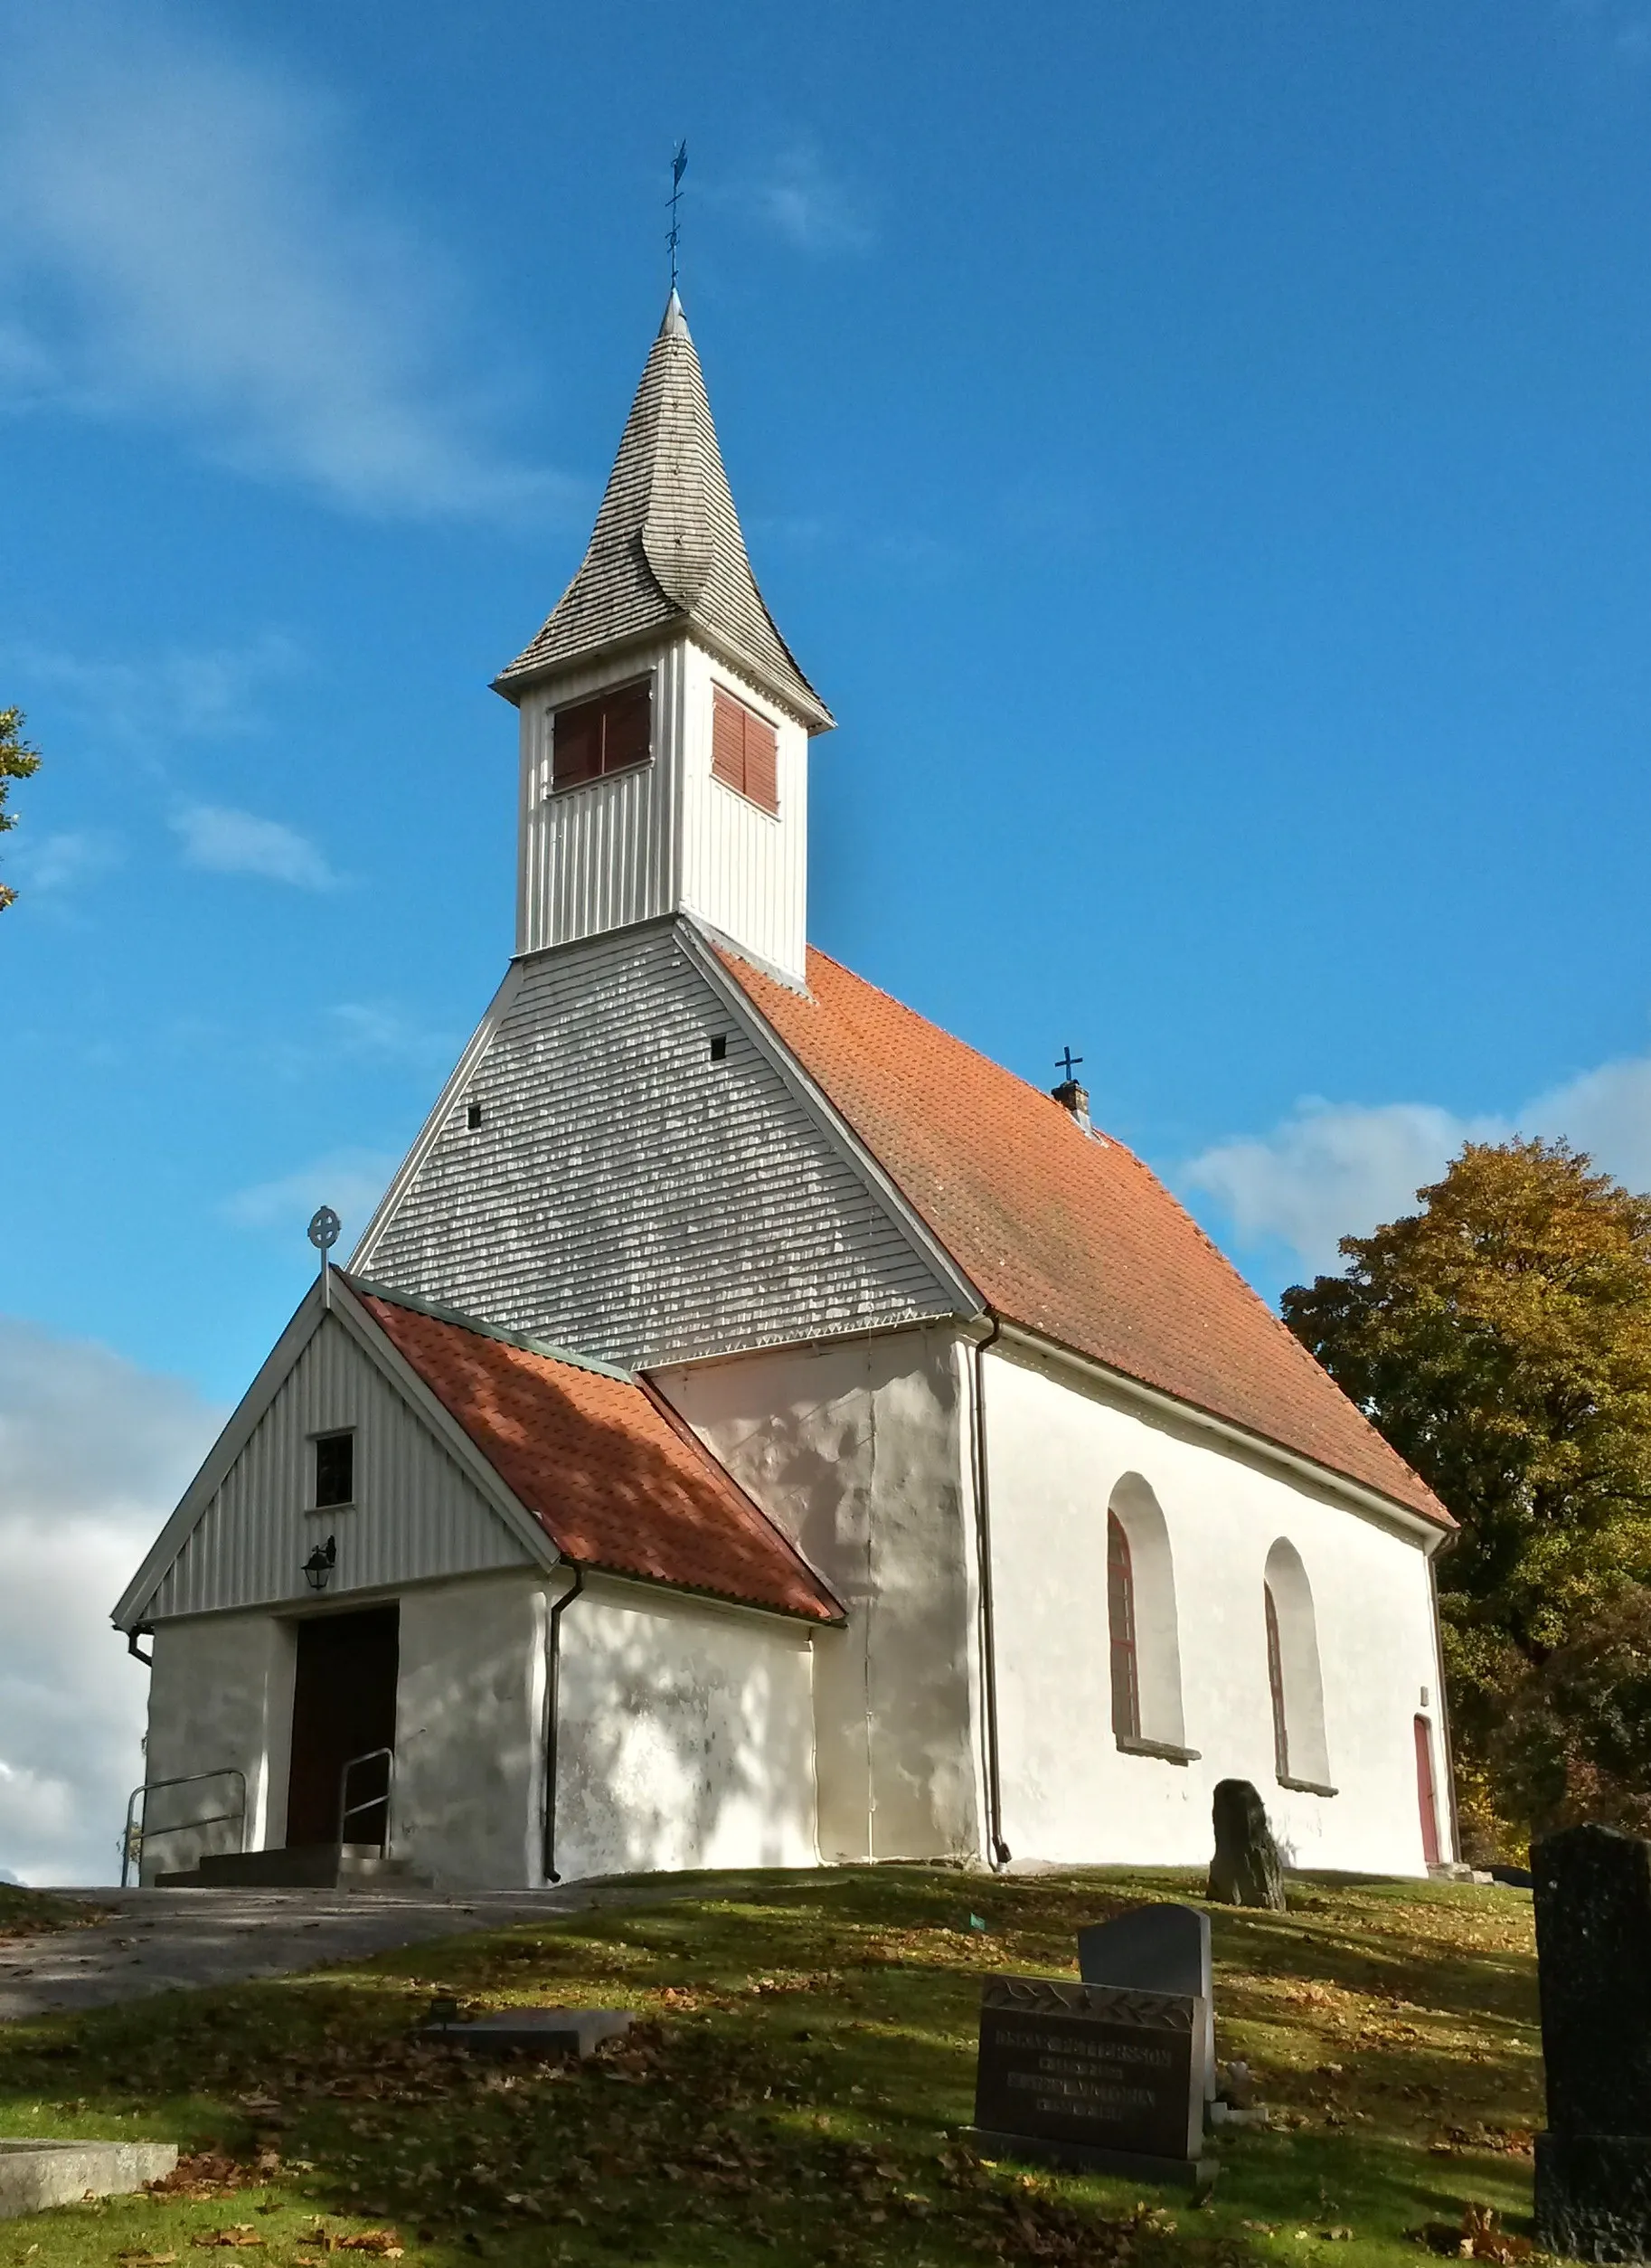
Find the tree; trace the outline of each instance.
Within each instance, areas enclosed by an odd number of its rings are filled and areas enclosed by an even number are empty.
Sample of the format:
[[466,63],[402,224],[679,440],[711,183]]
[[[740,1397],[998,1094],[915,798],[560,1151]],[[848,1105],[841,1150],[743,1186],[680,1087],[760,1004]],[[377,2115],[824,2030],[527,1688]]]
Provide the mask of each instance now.
[[[30,777],[39,769],[40,753],[22,738],[25,720],[22,711],[14,707],[0,709],[0,835],[10,830],[17,825],[16,817],[5,808],[13,781]],[[16,893],[0,883],[0,912],[14,903]]]
[[[1590,1645],[1626,1645],[1622,1632],[1651,1622],[1651,1198],[1635,1195],[1561,1140],[1467,1145],[1441,1181],[1419,1192],[1421,1210],[1340,1245],[1348,1268],[1284,1294],[1284,1320],[1456,1515],[1463,1533],[1439,1566],[1444,1647],[1464,1781],[1499,1820],[1528,1832],[1575,1812],[1590,1773],[1599,1810],[1626,1769],[1605,1728],[1599,1682],[1584,1673]],[[1629,1772],[1644,1792],[1651,1760],[1642,1750]]]

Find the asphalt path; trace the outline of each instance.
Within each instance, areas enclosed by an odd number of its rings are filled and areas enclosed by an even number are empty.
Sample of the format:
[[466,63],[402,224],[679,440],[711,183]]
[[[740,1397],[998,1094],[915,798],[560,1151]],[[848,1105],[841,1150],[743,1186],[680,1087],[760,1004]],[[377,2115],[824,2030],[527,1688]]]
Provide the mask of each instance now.
[[88,1925],[0,1942],[0,2023],[107,2006],[158,1993],[291,1974],[411,1944],[566,1914],[597,1903],[629,1902],[637,1894],[581,1886],[564,1890],[450,1894],[412,1890],[222,1889],[71,1890],[52,1895],[83,1902],[96,1917]]

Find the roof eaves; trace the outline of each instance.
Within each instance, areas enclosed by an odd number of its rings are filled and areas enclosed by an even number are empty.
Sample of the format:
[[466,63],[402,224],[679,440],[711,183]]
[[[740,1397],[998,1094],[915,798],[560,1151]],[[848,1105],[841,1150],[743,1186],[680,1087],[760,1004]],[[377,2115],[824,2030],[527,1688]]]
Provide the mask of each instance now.
[[627,1384],[635,1383],[635,1373],[594,1356],[484,1320],[440,1304],[351,1272],[334,1271],[356,1294],[372,1297],[458,1328],[575,1368]]
[[1429,1513],[1371,1484],[1217,1412],[1137,1376],[1004,1311],[998,1314],[1002,1338],[1040,1354],[1053,1355],[1136,1395],[1149,1404],[1213,1432],[1259,1456],[1302,1473],[1370,1509],[1444,1538],[1456,1534],[1459,1524],[1423,1482],[1420,1484],[1438,1509]]

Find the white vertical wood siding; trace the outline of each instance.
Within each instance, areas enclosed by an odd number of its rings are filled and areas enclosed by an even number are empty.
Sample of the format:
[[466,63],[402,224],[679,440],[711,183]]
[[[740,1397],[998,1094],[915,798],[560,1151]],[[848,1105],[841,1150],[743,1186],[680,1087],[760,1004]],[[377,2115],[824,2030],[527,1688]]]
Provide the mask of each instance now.
[[[505,1326],[627,1365],[878,1328],[952,1311],[953,1298],[883,1203],[741,1028],[684,950],[671,923],[564,948],[526,964],[522,985],[431,1147],[354,1261],[364,1275]],[[709,1040],[726,1035],[726,1060],[710,1060]],[[467,1129],[467,1101],[481,1104],[482,1126]]]
[[[325,1598],[476,1571],[531,1564],[519,1543],[418,1415],[401,1399],[335,1318],[324,1319],[162,1583],[146,1620],[310,1599],[301,1564],[329,1535],[336,1537],[337,1563]],[[311,1441],[316,1432],[355,1428],[355,1508],[309,1512]]]
[[[529,694],[521,713],[517,951],[533,951],[663,914],[677,902],[681,789],[680,757],[684,647],[678,642],[568,675],[552,695]],[[552,788],[552,718],[555,708],[646,674],[654,676],[653,761],[644,765],[558,793]]]
[[[797,985],[806,979],[807,739],[804,730],[757,688],[692,646],[687,651],[683,722],[683,905]],[[719,684],[766,719],[777,731],[778,815],[767,813],[712,775],[713,686]]]

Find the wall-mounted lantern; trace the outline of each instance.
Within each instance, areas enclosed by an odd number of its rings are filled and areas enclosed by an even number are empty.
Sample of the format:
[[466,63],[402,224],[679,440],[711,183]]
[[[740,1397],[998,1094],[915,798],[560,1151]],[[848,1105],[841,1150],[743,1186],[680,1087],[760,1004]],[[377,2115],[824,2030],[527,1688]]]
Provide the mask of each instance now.
[[303,1572],[309,1587],[316,1592],[324,1592],[335,1564],[336,1557],[335,1537],[329,1536],[324,1547],[318,1544],[303,1564]]

